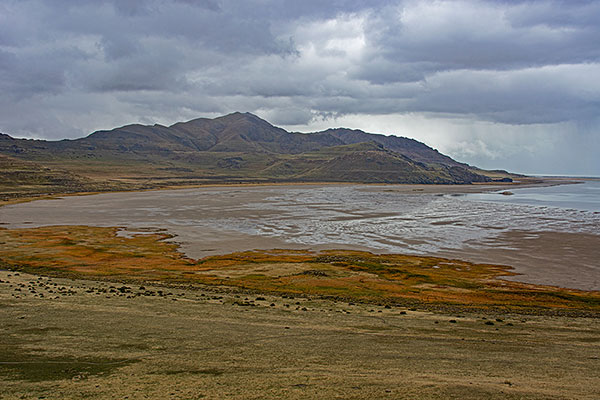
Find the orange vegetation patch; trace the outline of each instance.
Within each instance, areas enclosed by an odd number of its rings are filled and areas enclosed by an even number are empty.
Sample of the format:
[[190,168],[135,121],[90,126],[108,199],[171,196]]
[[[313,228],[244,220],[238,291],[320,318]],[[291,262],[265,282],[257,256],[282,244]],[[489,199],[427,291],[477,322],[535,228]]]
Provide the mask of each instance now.
[[232,286],[256,291],[286,293],[301,293],[377,302],[396,302],[407,301],[434,304],[453,304],[478,307],[501,306],[510,308],[533,307],[600,311],[600,293],[564,289],[505,281],[500,277],[514,275],[505,267],[432,257],[391,254],[380,255],[358,251],[336,250],[317,252],[294,250],[247,251],[195,260],[187,258],[179,252],[177,244],[167,241],[171,236],[162,232],[147,232],[124,237],[118,234],[119,228],[76,226],[52,226],[37,228],[8,230],[0,229],[0,262],[8,266],[39,273],[118,279]]
[[0,252],[0,260],[9,265],[26,267],[44,271],[76,272],[84,275],[125,277],[148,273],[152,271],[175,271],[179,272],[193,269],[195,263],[177,252],[177,244],[165,242],[169,235],[162,233],[137,234],[129,238],[117,236],[118,228],[101,228],[81,226],[51,226],[30,229],[0,230],[0,241],[2,245]]

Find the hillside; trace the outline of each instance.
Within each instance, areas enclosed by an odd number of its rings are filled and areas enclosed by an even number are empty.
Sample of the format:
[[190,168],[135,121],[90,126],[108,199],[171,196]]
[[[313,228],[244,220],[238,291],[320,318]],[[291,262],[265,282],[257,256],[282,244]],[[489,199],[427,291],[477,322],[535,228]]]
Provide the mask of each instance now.
[[45,167],[35,162],[22,160],[4,155],[0,154],[0,201],[4,201],[19,197],[37,195],[57,193],[68,193],[131,189],[128,186],[118,182],[100,181],[95,181],[91,179],[77,175],[67,171]]
[[213,119],[201,118],[168,126],[156,125],[129,125],[106,131],[97,131],[81,139],[54,141],[15,139],[0,133],[0,154],[21,160],[37,163],[45,168],[58,169],[74,176],[96,182],[114,182],[131,187],[155,187],[192,184],[254,182],[313,182],[317,181],[346,182],[426,183],[459,184],[491,181],[481,170],[459,162],[416,140],[397,136],[388,136],[341,128],[312,133],[287,132],[252,114],[246,113],[235,113]]

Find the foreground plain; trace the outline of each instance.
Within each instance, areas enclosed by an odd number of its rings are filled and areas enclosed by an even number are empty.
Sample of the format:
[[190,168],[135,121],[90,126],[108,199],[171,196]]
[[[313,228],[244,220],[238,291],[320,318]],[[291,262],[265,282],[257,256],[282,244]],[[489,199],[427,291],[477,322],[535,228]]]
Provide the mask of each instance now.
[[513,399],[595,399],[599,397],[600,321],[596,318],[521,315],[508,312],[437,313],[398,307],[327,300],[302,296],[257,295],[225,289],[125,285],[103,282],[41,277],[20,272],[0,271],[0,373],[2,399],[129,398],[218,399],[308,398]]

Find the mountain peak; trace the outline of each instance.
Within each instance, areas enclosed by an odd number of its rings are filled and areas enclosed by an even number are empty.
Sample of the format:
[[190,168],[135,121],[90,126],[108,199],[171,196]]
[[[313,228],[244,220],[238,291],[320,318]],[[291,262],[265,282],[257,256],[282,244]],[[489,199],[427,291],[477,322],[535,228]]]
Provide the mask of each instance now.
[[228,121],[245,120],[250,122],[257,123],[268,124],[269,126],[273,126],[272,124],[256,115],[249,112],[241,112],[237,111],[220,117],[215,118],[214,120]]
[[254,114],[247,112],[241,112],[237,111],[235,112],[213,118],[206,118],[202,117],[190,120],[186,122],[179,122],[170,126],[172,127],[179,126],[188,124],[195,125],[202,125],[215,123],[230,124],[236,123],[241,121],[245,121],[249,122],[253,124],[260,124],[273,127],[269,122],[261,118]]

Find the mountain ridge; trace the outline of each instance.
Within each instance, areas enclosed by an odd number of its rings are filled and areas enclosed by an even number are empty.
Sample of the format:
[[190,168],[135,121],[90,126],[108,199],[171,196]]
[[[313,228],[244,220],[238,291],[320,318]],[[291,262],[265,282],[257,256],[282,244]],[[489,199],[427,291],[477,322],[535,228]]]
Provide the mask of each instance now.
[[457,161],[414,139],[398,136],[367,133],[361,130],[342,128],[334,128],[312,133],[289,132],[253,114],[237,112],[215,118],[198,118],[166,126],[158,124],[151,125],[131,124],[108,130],[99,130],[79,139],[54,141],[17,139],[0,134],[0,154],[63,169],[90,179],[109,179],[133,185],[153,187],[162,185],[249,182],[309,182],[320,181],[376,183],[424,183],[461,184],[492,181],[484,171]]
[[[322,131],[305,133],[301,132],[288,132],[251,113],[244,113],[237,112],[212,119],[204,118],[199,118],[184,122],[178,122],[167,127],[159,124],[150,125],[132,124],[108,130],[96,131],[86,137],[74,140],[93,140],[100,134],[114,134],[121,131],[126,131],[132,133],[140,129],[162,130],[179,133],[178,138],[183,140],[182,133],[187,138],[194,137],[198,140],[198,133],[202,133],[202,146],[195,146],[199,151],[245,151],[249,149],[238,145],[242,143],[255,142],[272,143],[276,141],[273,134],[275,130],[280,136],[287,136],[288,146],[284,146],[277,149],[273,146],[262,148],[268,151],[297,153],[306,151],[315,150],[322,146],[344,145],[372,141],[379,143],[390,149],[403,154],[410,153],[415,161],[430,162],[434,161],[443,164],[455,166],[468,166],[467,164],[458,162],[417,140],[401,136],[368,133],[357,129],[341,128],[332,128]],[[254,130],[249,130],[256,135],[258,125],[263,131],[267,129],[272,131],[269,138],[258,136],[236,135],[232,128],[241,131],[248,131],[247,127],[241,122],[254,122]],[[237,141],[237,146],[223,146],[223,138],[226,142]],[[423,152],[428,153],[429,157],[423,156]],[[304,141],[304,147],[298,142]],[[220,141],[216,138],[221,135]]]

